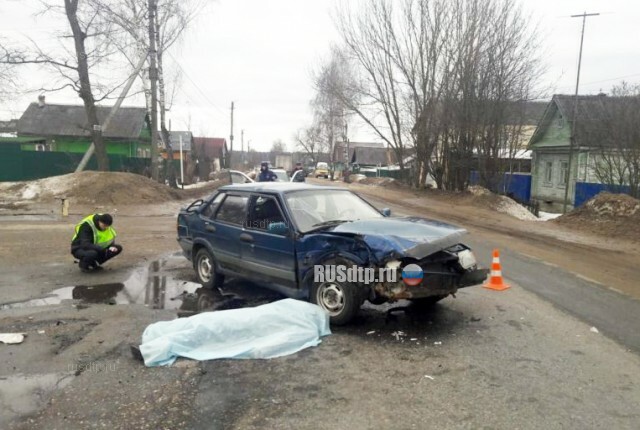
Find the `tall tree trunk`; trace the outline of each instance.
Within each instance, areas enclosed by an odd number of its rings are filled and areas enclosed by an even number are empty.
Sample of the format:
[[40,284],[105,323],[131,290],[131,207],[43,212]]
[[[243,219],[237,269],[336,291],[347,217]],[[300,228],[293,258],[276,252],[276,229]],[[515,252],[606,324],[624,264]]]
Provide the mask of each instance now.
[[109,160],[107,155],[99,121],[97,115],[97,111],[92,91],[89,75],[87,56],[84,42],[87,36],[82,30],[79,23],[77,15],[78,0],[65,0],[65,10],[73,35],[78,65],[78,74],[80,82],[80,97],[82,98],[88,122],[89,129],[93,140],[98,167],[99,171],[109,171]]
[[156,13],[156,0],[149,0],[148,4],[149,10],[149,59],[150,65],[149,72],[151,95],[151,116],[150,120],[151,126],[151,173],[154,180],[159,180],[159,169],[157,135],[157,124],[158,120],[157,115],[157,77],[156,58],[157,54],[156,49],[156,41],[155,34],[157,30],[155,25],[156,23],[155,17]]
[[[166,97],[164,81],[163,64],[163,57],[162,50],[157,51],[158,90],[160,113],[160,125],[162,137],[167,155],[167,160],[165,173],[164,177],[168,180],[170,187],[177,188],[175,167],[173,161],[173,149],[169,131],[166,127]],[[156,17],[155,30],[156,46],[160,47],[158,22]],[[184,162],[181,158],[180,163]]]

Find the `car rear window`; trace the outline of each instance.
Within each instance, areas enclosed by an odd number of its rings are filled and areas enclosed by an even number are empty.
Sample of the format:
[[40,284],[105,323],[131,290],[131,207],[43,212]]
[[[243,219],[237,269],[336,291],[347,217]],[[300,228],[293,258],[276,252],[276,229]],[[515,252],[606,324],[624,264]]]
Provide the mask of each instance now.
[[226,197],[217,213],[216,220],[230,223],[240,225],[244,223],[246,215],[246,205],[248,200],[248,196],[230,195]]

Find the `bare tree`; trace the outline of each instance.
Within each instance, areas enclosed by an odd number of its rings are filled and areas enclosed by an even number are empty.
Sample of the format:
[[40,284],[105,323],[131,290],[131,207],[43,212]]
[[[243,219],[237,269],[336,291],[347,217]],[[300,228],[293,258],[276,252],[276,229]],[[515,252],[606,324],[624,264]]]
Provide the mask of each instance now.
[[280,139],[276,139],[272,144],[270,152],[275,153],[282,153],[286,152],[287,148],[285,143]]
[[594,166],[594,174],[601,183],[609,185],[613,191],[620,191],[625,187],[629,187],[629,195],[640,199],[640,84],[631,84],[623,82],[612,89],[612,97],[602,98],[607,115],[603,127],[606,131],[602,136],[602,142]]
[[[10,48],[5,45],[0,45],[0,64],[7,66],[30,65],[41,65],[56,73],[60,78],[59,83],[50,87],[41,87],[40,91],[57,91],[67,88],[73,89],[83,101],[85,111],[87,118],[87,130],[95,145],[95,151],[99,170],[109,171],[109,162],[97,113],[96,103],[109,97],[122,83],[117,85],[102,78],[96,83],[91,80],[96,77],[95,71],[101,63],[106,62],[114,53],[109,41],[112,30],[110,23],[102,19],[93,1],[64,0],[63,6],[51,3],[44,3],[45,9],[43,13],[52,14],[63,14],[68,22],[71,32],[61,36],[62,53],[45,52],[34,42],[32,47]],[[72,47],[65,43],[69,40],[73,42]],[[91,40],[89,49],[87,42]]]
[[[173,146],[176,142],[170,142],[170,135],[167,125],[167,115],[171,102],[167,88],[167,77],[165,63],[165,56],[170,48],[179,41],[189,25],[204,6],[205,2],[200,0],[95,0],[100,1],[101,9],[105,19],[109,20],[116,26],[123,30],[128,38],[117,37],[112,41],[129,58],[131,63],[135,62],[133,58],[147,52],[152,44],[149,39],[154,38],[155,52],[155,59],[157,75],[152,77],[157,79],[157,100],[160,116],[160,135],[166,151],[168,160],[173,159]],[[152,107],[151,77],[147,68],[141,75],[145,92],[148,110],[151,115]],[[169,161],[167,165],[166,176],[171,186],[176,187],[176,175],[173,163]],[[157,163],[157,148],[154,144],[152,151],[152,163]],[[170,80],[175,83],[179,81],[178,76]],[[133,40],[133,45],[128,41]]]
[[293,138],[295,143],[296,148],[308,155],[313,161],[317,161],[320,153],[326,151],[326,143],[322,138],[322,131],[320,127],[316,125],[311,125],[311,126],[298,130]]
[[351,9],[353,2],[346,3],[335,17],[347,54],[357,66],[357,84],[349,88],[355,93],[354,104],[348,106],[384,141],[395,150],[402,169],[407,148],[414,148],[416,155],[415,184],[424,184],[427,173],[433,174],[440,188],[465,189],[471,168],[480,165],[485,173],[496,168],[495,161],[504,155],[506,148],[515,144],[518,131],[506,128],[513,115],[513,103],[527,99],[539,73],[536,39],[514,0],[364,0],[357,9]]
[[353,93],[350,89],[354,83],[349,63],[341,51],[336,47],[332,47],[329,58],[323,63],[313,77],[314,88],[316,92],[315,98],[310,102],[314,115],[314,123],[313,127],[324,142],[324,149],[328,152],[331,164],[335,163],[334,156],[335,144],[339,137],[343,136],[349,121],[349,108],[356,105],[352,97]]

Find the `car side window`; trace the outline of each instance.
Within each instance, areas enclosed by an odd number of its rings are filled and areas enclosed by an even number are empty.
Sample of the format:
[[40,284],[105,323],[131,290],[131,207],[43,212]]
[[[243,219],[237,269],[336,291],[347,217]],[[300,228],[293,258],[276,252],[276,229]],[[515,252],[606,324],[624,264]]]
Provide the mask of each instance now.
[[246,205],[248,200],[248,196],[228,195],[222,203],[216,215],[216,220],[238,225],[242,225],[246,218]]
[[269,231],[269,225],[276,223],[285,223],[285,220],[275,198],[263,196],[251,196],[248,223],[248,228],[250,228],[265,231]]
[[220,193],[202,210],[201,214],[206,217],[212,219],[217,209],[224,198],[226,194],[222,193]]

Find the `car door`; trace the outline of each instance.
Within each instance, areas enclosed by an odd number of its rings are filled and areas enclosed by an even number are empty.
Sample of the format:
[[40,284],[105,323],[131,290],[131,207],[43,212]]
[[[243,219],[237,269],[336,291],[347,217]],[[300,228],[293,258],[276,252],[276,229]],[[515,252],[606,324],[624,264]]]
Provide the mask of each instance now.
[[290,222],[289,224],[275,195],[252,195],[249,200],[248,213],[248,221],[245,230],[241,236],[241,255],[245,269],[253,273],[258,281],[274,284],[284,288],[291,289],[297,288],[296,277],[296,268],[294,240]]
[[223,272],[228,272],[239,273],[243,271],[243,265],[241,259],[240,239],[246,219],[246,209],[249,196],[244,193],[240,193],[228,192],[216,211],[213,220],[208,223],[205,222],[205,228],[208,232],[208,236],[214,252],[214,256]]

